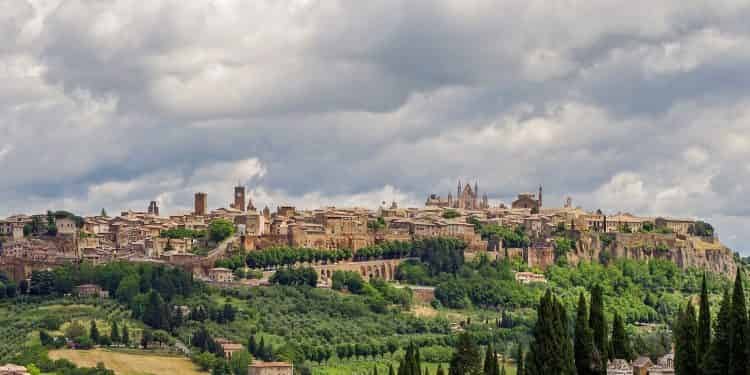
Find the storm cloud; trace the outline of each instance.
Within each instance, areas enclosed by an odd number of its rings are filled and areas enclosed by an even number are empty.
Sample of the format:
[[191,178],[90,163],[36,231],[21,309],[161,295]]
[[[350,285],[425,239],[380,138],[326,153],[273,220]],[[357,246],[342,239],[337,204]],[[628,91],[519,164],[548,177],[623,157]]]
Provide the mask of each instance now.
[[454,191],[457,180],[476,181],[496,204],[543,183],[546,203],[560,205],[567,195],[584,208],[614,212],[695,217],[714,222],[722,238],[737,251],[749,250],[745,226],[750,215],[750,32],[748,1],[486,1],[339,1],[331,0],[217,1],[0,0],[0,215],[62,208],[90,215],[100,210],[145,209],[149,200],[159,200],[165,213],[179,212],[190,208],[194,191],[208,191],[211,207],[227,206],[234,183],[248,184],[256,205],[294,204],[303,208],[334,204],[374,206],[393,199],[404,205],[422,205],[426,194]]

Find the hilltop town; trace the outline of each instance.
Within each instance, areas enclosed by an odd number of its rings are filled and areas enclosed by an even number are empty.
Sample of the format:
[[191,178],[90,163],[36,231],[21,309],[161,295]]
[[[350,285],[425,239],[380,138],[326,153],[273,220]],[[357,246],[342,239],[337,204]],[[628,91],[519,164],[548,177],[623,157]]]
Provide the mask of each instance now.
[[[498,258],[507,256],[519,259],[531,268],[542,270],[557,262],[575,264],[582,260],[606,262],[618,258],[648,259],[655,258],[671,260],[681,268],[696,267],[732,276],[735,272],[734,255],[716,237],[710,224],[692,219],[667,217],[644,217],[626,213],[606,214],[573,206],[572,198],[567,198],[563,207],[548,207],[543,204],[543,187],[535,193],[521,193],[509,204],[490,205],[486,192],[480,196],[479,185],[463,184],[459,181],[455,194],[449,193],[446,198],[430,193],[423,207],[399,207],[398,203],[384,204],[376,209],[328,207],[303,211],[292,206],[279,205],[273,213],[267,205],[261,209],[248,197],[244,186],[234,187],[234,200],[225,208],[209,209],[207,193],[195,192],[193,212],[162,217],[157,201],[150,202],[145,211],[126,210],[116,216],[102,215],[81,217],[66,211],[14,215],[0,221],[0,271],[16,279],[28,278],[32,271],[72,262],[86,261],[99,264],[120,260],[171,264],[182,267],[207,280],[232,280],[237,277],[215,263],[239,250],[246,252],[277,247],[304,248],[328,251],[343,249],[350,251],[352,260],[367,260],[356,255],[359,250],[391,241],[410,241],[439,237],[460,239],[467,244],[467,257],[486,253]],[[361,269],[364,277],[378,276],[392,278],[394,271],[390,264],[378,264],[373,268],[348,266],[344,263],[320,268],[321,276],[327,277],[332,269]],[[209,237],[212,223],[224,223],[225,233]]]

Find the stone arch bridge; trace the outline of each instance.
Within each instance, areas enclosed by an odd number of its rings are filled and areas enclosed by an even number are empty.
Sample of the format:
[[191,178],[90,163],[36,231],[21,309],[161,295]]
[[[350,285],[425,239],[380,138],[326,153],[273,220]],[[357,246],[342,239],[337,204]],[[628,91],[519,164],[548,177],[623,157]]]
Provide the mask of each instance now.
[[394,281],[397,267],[403,262],[413,258],[405,258],[403,259],[388,259],[367,261],[349,262],[342,262],[330,264],[323,264],[313,265],[312,268],[319,274],[319,280],[324,281],[331,280],[332,276],[335,271],[350,271],[359,273],[366,281],[372,278],[380,278],[389,281]]

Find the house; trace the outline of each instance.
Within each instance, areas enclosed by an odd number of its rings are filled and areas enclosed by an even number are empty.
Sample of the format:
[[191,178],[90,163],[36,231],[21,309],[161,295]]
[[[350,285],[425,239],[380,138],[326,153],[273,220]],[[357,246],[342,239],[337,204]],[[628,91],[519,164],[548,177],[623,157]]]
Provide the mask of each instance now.
[[232,270],[226,268],[216,267],[218,268],[213,268],[209,270],[208,276],[210,281],[217,282],[233,282],[233,275]]
[[516,272],[515,277],[516,282],[523,284],[536,283],[548,283],[544,275],[531,272]]
[[254,362],[249,366],[248,371],[248,375],[293,375],[293,365],[289,363],[283,362]]
[[239,351],[243,350],[243,346],[241,344],[233,342],[226,339],[218,338],[214,341],[220,345],[224,354],[226,359],[231,359],[234,354]]
[[621,359],[617,359],[608,362],[607,367],[607,375],[634,375],[633,368],[627,361]]
[[94,284],[83,284],[78,286],[74,287],[74,292],[77,296],[84,297],[90,297],[109,298],[108,291],[104,290],[99,286]]
[[652,367],[648,371],[649,375],[675,375],[674,364],[674,352],[671,352],[662,357],[658,359],[657,364]]
[[641,356],[634,360],[632,364],[633,370],[633,375],[649,375],[649,369],[654,366],[654,365],[649,358],[644,356]]
[[55,217],[55,224],[58,234],[65,235],[71,235],[75,234],[77,230],[76,223],[74,219],[68,216]]
[[0,375],[30,375],[30,374],[25,367],[12,364],[5,364],[7,365],[0,366]]

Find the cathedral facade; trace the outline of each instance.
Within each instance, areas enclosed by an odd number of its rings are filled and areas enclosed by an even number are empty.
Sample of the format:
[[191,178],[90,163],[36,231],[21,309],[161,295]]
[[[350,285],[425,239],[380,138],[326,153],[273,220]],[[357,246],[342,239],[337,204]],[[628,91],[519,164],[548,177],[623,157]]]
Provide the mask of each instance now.
[[440,207],[473,210],[485,209],[489,208],[488,198],[486,194],[483,194],[480,199],[478,183],[476,181],[473,188],[469,183],[463,186],[459,180],[458,184],[455,199],[451,192],[447,195],[447,200],[435,194],[431,194],[426,201],[426,206],[435,206]]

